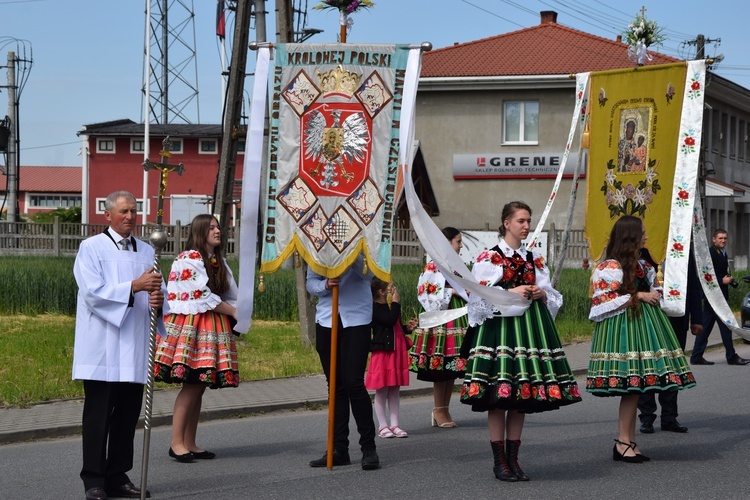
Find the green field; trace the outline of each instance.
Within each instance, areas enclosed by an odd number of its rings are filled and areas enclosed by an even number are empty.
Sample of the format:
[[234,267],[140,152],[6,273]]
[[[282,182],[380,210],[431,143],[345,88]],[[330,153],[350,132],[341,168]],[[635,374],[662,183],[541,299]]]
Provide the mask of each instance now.
[[[72,274],[74,258],[24,257],[0,257],[0,289],[5,290],[0,296],[0,405],[25,405],[35,402],[82,396],[82,384],[71,380],[77,285]],[[238,343],[241,380],[294,376],[321,372],[316,351],[302,344],[299,326],[294,270],[281,270],[264,276],[265,292],[255,292],[252,329]],[[563,343],[584,340],[590,337],[594,325],[587,319],[589,311],[589,271],[565,269],[558,287],[564,298],[564,304],[557,317],[556,322]],[[416,283],[421,270],[420,265],[396,265],[393,270],[393,280],[401,292],[402,314],[404,318],[416,317],[419,308],[416,298]],[[730,305],[734,311],[739,310],[748,285],[744,284],[730,294]],[[236,277],[240,275],[236,262],[230,262]],[[167,270],[172,261],[165,261],[162,268]],[[737,272],[738,277],[749,273]]]

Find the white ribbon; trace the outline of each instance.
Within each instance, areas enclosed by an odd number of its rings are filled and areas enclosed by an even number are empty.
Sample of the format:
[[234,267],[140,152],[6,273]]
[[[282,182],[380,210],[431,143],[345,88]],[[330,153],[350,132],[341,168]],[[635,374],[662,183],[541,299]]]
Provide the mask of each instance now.
[[[672,192],[672,200],[666,258],[664,268],[664,294],[661,300],[661,307],[668,316],[680,317],[685,313],[685,293],[687,285],[687,270],[691,236],[691,227],[694,204],[701,202],[696,195],[696,184],[698,172],[702,133],[703,105],[705,90],[705,60],[688,61],[685,80],[685,85],[677,144],[676,161]],[[699,81],[702,91],[697,94],[690,88],[693,81]],[[695,142],[693,146],[686,148],[684,141],[685,137],[692,137]]]
[[468,309],[465,305],[464,307],[453,309],[424,312],[419,315],[419,327],[425,329],[432,328],[443,325],[451,321],[453,321],[468,314]]
[[270,57],[270,47],[260,47],[258,51],[250,113],[249,127],[247,136],[243,174],[241,228],[239,245],[240,253],[239,263],[240,267],[240,278],[238,294],[237,311],[238,320],[234,330],[245,334],[251,326],[254,296],[258,217],[263,146],[267,88]]
[[694,212],[693,234],[696,266],[700,282],[706,299],[715,313],[719,321],[725,324],[732,332],[745,339],[750,340],[750,329],[744,329],[738,323],[722,293],[710,255],[705,228],[700,197],[696,197]]
[[[589,100],[587,96],[590,73],[580,73],[576,75],[576,87],[577,91],[583,90],[583,98],[580,103],[577,97],[576,102],[576,108],[579,109],[582,115],[580,121],[583,125],[580,130],[578,135],[579,141],[579,153],[577,162],[574,169],[568,206],[567,220],[560,252],[555,263],[555,273],[551,280],[552,287],[555,288],[560,278],[566,256],[573,219],[574,211],[577,198],[577,190],[579,186],[579,178],[584,159],[584,149],[582,140],[588,113],[584,111]],[[568,143],[569,143],[575,126],[571,123],[571,132]],[[580,123],[576,118],[574,109],[574,123]]]
[[644,65],[648,61],[653,60],[653,56],[649,55],[647,51],[647,47],[642,40],[638,40],[634,46],[630,45],[627,50],[627,54],[630,59],[634,62],[639,65]]
[[[582,110],[583,104],[588,100],[587,91],[589,80],[589,73],[581,73],[576,75],[576,100],[567,142],[565,149],[552,191],[546,205],[542,215],[538,222],[527,247],[533,249],[539,234],[542,230],[544,226],[559,189],[560,185],[570,152],[575,132],[579,122],[579,118]],[[579,161],[582,155],[582,151],[579,151]]]
[[476,297],[485,299],[498,309],[503,316],[521,316],[528,308],[531,302],[518,294],[492,287],[481,285],[474,279],[469,270],[442,233],[425,211],[415,191],[411,175],[411,166],[414,130],[414,112],[417,86],[421,65],[421,48],[410,49],[404,83],[401,117],[401,126],[399,134],[400,150],[400,166],[404,181],[404,193],[411,218],[412,225],[422,245],[446,279],[460,295],[466,297],[468,290]]

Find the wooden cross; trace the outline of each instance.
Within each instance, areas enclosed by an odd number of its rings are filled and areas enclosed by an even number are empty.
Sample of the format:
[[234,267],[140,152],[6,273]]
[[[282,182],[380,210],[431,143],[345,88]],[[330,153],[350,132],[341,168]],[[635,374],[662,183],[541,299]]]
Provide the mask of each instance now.
[[142,164],[145,170],[156,169],[160,171],[160,186],[158,198],[157,221],[157,225],[161,225],[163,214],[163,208],[167,182],[167,175],[171,172],[176,171],[180,176],[184,171],[184,166],[181,162],[177,165],[168,164],[168,160],[171,155],[170,149],[171,141],[168,135],[162,142],[163,148],[159,155],[162,157],[161,163],[154,163],[147,159]]

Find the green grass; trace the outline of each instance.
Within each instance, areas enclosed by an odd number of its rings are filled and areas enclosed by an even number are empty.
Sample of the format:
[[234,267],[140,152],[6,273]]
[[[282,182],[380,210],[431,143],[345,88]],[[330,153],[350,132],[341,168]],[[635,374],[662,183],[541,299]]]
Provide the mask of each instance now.
[[[48,314],[33,316],[3,316],[0,320],[0,406],[13,405],[27,405],[31,403],[60,399],[83,397],[82,382],[71,380],[75,319],[69,316]],[[248,335],[241,337],[237,344],[240,377],[242,381],[323,373],[315,348],[304,346],[300,340],[299,324],[295,322],[279,322],[255,321]],[[160,383],[155,387],[168,387]]]
[[[53,258],[47,257],[1,256],[0,262],[0,311],[0,405],[24,405],[34,402],[82,396],[82,384],[70,380],[72,361],[77,287],[72,272],[74,259],[69,257]],[[264,276],[265,292],[259,292],[256,287],[253,313],[254,323],[249,334],[238,341],[238,355],[242,380],[247,380],[321,373],[318,358],[314,348],[304,346],[300,338],[294,270],[281,270]],[[557,288],[564,296],[564,304],[555,320],[563,344],[590,339],[594,324],[587,320],[590,307],[589,289],[590,271],[565,269]],[[392,271],[392,277],[401,293],[402,316],[406,319],[416,317],[419,309],[416,293],[416,284],[422,265],[396,265]],[[730,293],[730,307],[736,311],[740,309],[742,299],[750,287],[744,283]],[[165,274],[171,265],[171,259],[166,259],[161,263]],[[239,276],[237,261],[229,261],[235,275]],[[750,272],[742,270],[734,273],[743,277]]]

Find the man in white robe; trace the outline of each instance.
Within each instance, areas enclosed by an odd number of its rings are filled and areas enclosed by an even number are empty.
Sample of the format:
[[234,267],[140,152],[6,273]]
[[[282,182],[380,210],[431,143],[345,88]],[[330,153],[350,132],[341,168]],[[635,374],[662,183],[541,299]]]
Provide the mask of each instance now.
[[[147,380],[150,325],[150,307],[161,308],[166,312],[165,289],[161,275],[153,273],[154,249],[146,243],[131,236],[137,216],[135,196],[125,190],[109,194],[105,202],[105,216],[111,225],[106,231],[82,242],[73,268],[78,288],[73,373],[73,380],[83,380],[85,396],[82,425],[83,463],[81,474],[88,500],[103,500],[109,497],[140,498],[140,491],[128,478],[127,472],[133,468],[134,436],[142,405],[143,387]],[[158,313],[158,325],[163,332],[162,314]]]

